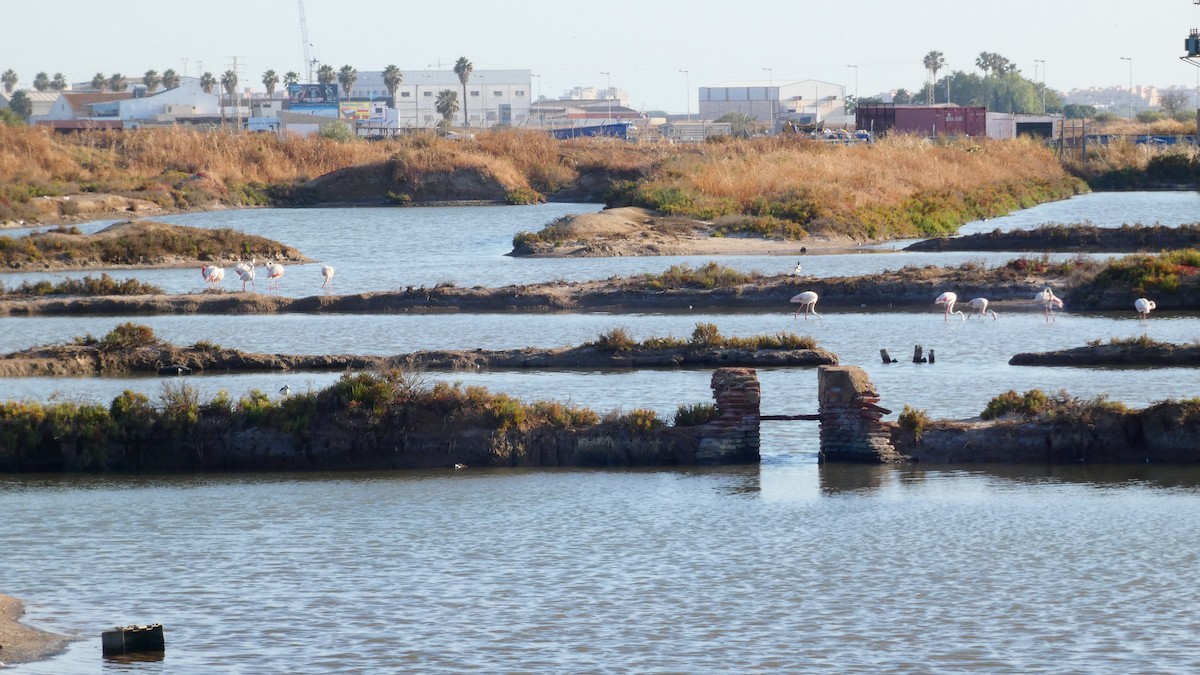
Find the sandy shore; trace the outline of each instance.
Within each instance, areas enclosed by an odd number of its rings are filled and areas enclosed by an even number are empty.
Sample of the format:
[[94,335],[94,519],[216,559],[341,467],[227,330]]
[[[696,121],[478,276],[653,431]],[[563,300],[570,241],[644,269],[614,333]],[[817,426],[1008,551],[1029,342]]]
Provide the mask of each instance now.
[[0,595],[0,663],[11,664],[24,663],[48,658],[64,651],[73,638],[51,633],[22,624],[19,620],[24,613],[24,604],[19,600],[10,596]]

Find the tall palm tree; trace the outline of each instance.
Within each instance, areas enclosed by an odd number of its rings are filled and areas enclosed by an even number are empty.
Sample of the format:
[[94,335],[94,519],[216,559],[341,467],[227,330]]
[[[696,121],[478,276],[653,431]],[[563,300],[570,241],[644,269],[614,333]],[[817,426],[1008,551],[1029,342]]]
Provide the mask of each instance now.
[[116,92],[125,91],[128,87],[128,80],[121,73],[115,73],[108,78],[108,86],[111,91]]
[[108,78],[102,73],[97,72],[93,77],[90,83],[93,89],[99,91],[103,90],[107,86]]
[[402,73],[396,65],[389,65],[383,70],[382,77],[389,94],[390,107],[396,110],[396,93],[403,79]]
[[161,77],[156,70],[151,69],[145,72],[143,76],[143,83],[146,87],[147,93],[153,93],[158,88],[162,81]]
[[337,78],[334,69],[330,65],[324,64],[318,70],[317,74],[318,84],[332,84]]
[[351,89],[358,78],[357,70],[349,65],[344,65],[338,72],[337,78],[343,89],[342,98],[350,98]]
[[923,65],[930,74],[930,78],[928,88],[927,102],[932,105],[934,98],[932,89],[933,85],[936,81],[937,72],[945,66],[945,59],[942,52],[936,50],[932,50],[923,57]]
[[200,78],[200,85],[205,93],[211,94],[218,82],[211,72],[204,72]]
[[285,85],[289,85],[298,84],[300,77],[298,73],[294,71],[288,71],[284,76],[283,81]]
[[163,71],[161,79],[162,86],[166,89],[173,89],[179,87],[180,83],[180,77],[174,69],[168,69]]
[[47,73],[45,71],[37,73],[33,81],[33,86],[36,91],[43,92],[50,88],[50,79]]
[[275,91],[280,79],[273,69],[270,69],[262,74],[262,82],[267,92],[269,98],[273,98]]
[[453,69],[462,85],[463,91],[463,99],[462,108],[464,116],[464,127],[469,127],[469,122],[467,108],[467,91],[466,86],[473,71],[473,64],[465,57],[459,57],[454,65]]
[[439,92],[435,100],[435,110],[443,116],[443,125],[449,125],[452,117],[459,109],[457,98],[457,92],[447,89]]
[[11,68],[4,71],[0,76],[0,84],[1,82],[6,93],[11,94],[18,81],[18,74]]
[[62,91],[68,89],[68,84],[63,73],[55,73],[50,85],[51,90]]
[[237,89],[238,83],[238,77],[235,71],[231,70],[227,70],[221,77],[220,83],[231,102]]

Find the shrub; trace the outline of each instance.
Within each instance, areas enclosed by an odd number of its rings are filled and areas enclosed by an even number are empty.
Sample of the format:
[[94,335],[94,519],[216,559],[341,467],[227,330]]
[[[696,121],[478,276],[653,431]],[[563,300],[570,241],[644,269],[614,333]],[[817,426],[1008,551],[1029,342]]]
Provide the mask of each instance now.
[[906,403],[898,419],[898,423],[900,427],[907,430],[912,433],[915,441],[919,442],[921,439],[925,430],[929,428],[931,421],[925,409],[916,409]]
[[158,340],[151,328],[147,326],[130,322],[124,322],[114,328],[99,341],[100,349],[127,349],[156,344]]
[[691,345],[697,348],[712,348],[722,346],[724,339],[715,323],[706,322],[700,322],[696,324],[691,337]]
[[637,342],[630,336],[626,329],[620,327],[616,327],[609,330],[604,333],[600,334],[596,342],[592,343],[599,351],[614,353],[623,353],[631,351],[637,346]]
[[678,427],[687,426],[695,426],[705,424],[715,419],[719,416],[719,412],[717,408],[714,404],[707,403],[691,404],[680,405],[676,412],[674,420],[674,425]]
[[545,197],[536,191],[528,188],[519,187],[508,190],[505,196],[505,203],[511,205],[521,205],[536,204],[545,202]]
[[657,418],[657,414],[654,410],[648,409],[634,409],[621,418],[621,423],[629,428],[635,433],[648,433],[663,426],[663,422]]
[[997,418],[1007,414],[1019,414],[1026,417],[1035,417],[1047,411],[1051,404],[1051,398],[1040,390],[1034,389],[1026,392],[1022,395],[1013,390],[1006,392],[991,399],[981,414],[981,418],[989,420]]

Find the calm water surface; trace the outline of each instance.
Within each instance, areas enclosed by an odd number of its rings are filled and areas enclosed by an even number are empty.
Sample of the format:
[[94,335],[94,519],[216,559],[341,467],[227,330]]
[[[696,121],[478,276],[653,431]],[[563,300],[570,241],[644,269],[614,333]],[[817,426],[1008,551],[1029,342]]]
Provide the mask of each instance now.
[[[59,658],[13,672],[598,672],[1191,672],[1200,667],[1200,626],[1192,584],[1200,541],[1200,471],[1155,467],[926,470],[816,466],[817,428],[806,423],[765,423],[762,466],[680,471],[488,471],[128,478],[0,476],[0,591],[26,599],[31,623],[84,638]],[[1023,300],[1000,305],[999,321],[944,322],[932,300],[928,311],[828,310],[822,320],[794,321],[787,306],[777,312],[499,315],[58,317],[0,320],[0,352],[105,332],[124,319],[150,324],[161,337],[184,345],[203,339],[258,352],[388,354],[432,348],[495,348],[576,344],[618,326],[638,337],[689,334],[697,321],[713,321],[727,336],[796,330],[867,370],[890,408],[912,404],[937,417],[973,417],[997,392],[1038,388],[1145,403],[1196,394],[1193,369],[1065,369],[1008,367],[1011,354],[1139,335],[1180,343],[1200,339],[1200,315],[1159,313],[1142,323],[1129,313],[1063,314],[1051,324]],[[513,233],[595,205],[542,205],[537,207],[240,211],[172,217],[190,225],[232,227],[280,239],[338,267],[339,293],[438,283],[497,285],[659,271],[676,261],[701,264],[708,258],[535,261],[506,258]],[[679,404],[710,400],[710,370],[428,374],[538,399],[567,400],[602,411],[646,406],[669,418]],[[1193,222],[1196,194],[1089,195],[1013,215],[1024,222]],[[6,397],[108,401],[125,387],[156,394],[163,380],[152,378],[21,378],[4,381]],[[130,665],[101,661],[98,634],[115,624],[164,622],[169,646],[165,662]],[[812,274],[860,274],[907,264],[1000,263],[1008,256],[885,253],[807,257]],[[814,369],[761,369],[764,413],[814,412]],[[184,379],[205,393],[325,387],[337,374],[217,374]],[[289,268],[283,293],[315,293],[320,277],[312,266]],[[720,259],[742,269],[790,272],[791,256]],[[170,279],[185,291],[200,279],[194,270],[146,271]],[[937,352],[935,365],[907,363],[915,343]],[[900,363],[880,365],[878,349],[887,347]],[[979,224],[988,232],[1006,219]]]

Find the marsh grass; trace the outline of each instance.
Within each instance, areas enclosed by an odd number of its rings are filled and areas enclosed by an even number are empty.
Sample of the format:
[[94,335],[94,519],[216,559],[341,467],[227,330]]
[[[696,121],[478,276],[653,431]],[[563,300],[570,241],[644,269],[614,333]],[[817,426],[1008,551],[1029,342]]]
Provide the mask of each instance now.
[[715,323],[697,322],[690,338],[686,340],[674,337],[651,337],[639,342],[633,339],[625,328],[617,327],[604,332],[594,341],[583,344],[608,353],[626,353],[645,350],[703,349],[745,349],[749,350],[772,349],[817,349],[815,338],[782,331],[772,334],[744,337],[722,335]]
[[24,281],[20,286],[6,289],[0,281],[0,295],[30,296],[69,295],[76,296],[161,294],[165,292],[158,286],[131,278],[120,280],[115,279],[102,272],[98,278],[88,275],[81,279],[66,279],[57,283],[46,280],[35,282]]

